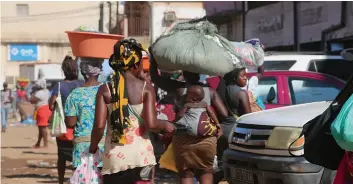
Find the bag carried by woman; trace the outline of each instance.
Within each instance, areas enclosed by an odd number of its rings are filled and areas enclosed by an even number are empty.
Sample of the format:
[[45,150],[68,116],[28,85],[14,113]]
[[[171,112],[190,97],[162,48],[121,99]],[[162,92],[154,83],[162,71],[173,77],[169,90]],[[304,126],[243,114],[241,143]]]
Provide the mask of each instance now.
[[[338,95],[328,108],[320,115],[311,120],[303,126],[303,130],[300,136],[301,138],[304,134],[305,139],[304,150],[305,150],[304,155],[305,159],[311,163],[322,166],[329,169],[333,170],[337,169],[343,156],[344,151],[336,142],[333,136],[332,136],[330,128],[333,121],[334,121],[341,110],[343,105],[352,94],[353,92],[353,74],[347,82],[344,88]],[[291,151],[288,152],[291,154]]]
[[51,129],[51,135],[54,137],[59,137],[62,135],[67,133],[67,128],[66,130],[64,111],[62,104],[62,100],[60,90],[60,81],[58,84],[58,95],[56,99],[55,109],[53,113],[53,119]]
[[101,156],[99,151],[98,151],[94,154],[92,154],[88,153],[88,149],[87,151],[82,153],[81,161],[82,165],[78,166],[70,179],[70,184],[80,184],[84,183],[97,184],[101,184],[103,183],[102,179],[102,175],[100,174],[100,170],[98,169],[98,165],[101,161]]
[[353,100],[353,95],[351,95],[349,99],[345,102],[340,112],[334,122],[332,123],[331,128],[331,132],[338,145],[343,149],[347,151],[353,151]]

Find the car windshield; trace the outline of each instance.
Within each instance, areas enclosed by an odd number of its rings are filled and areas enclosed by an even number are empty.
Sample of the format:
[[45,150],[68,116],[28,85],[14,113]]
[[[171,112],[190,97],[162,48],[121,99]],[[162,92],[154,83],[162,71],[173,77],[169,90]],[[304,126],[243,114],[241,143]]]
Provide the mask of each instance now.
[[265,71],[278,70],[288,70],[297,62],[294,60],[290,60],[278,61],[274,61],[266,60],[264,63],[264,65]]
[[341,59],[325,59],[323,60],[313,60],[310,62],[308,70],[310,71],[328,74],[339,78],[345,81],[348,80],[348,79],[352,72],[353,65],[353,61],[349,61]]
[[335,98],[339,93],[341,89],[340,87],[339,87],[334,83],[328,81],[312,79],[299,77],[289,77],[288,79],[288,83],[290,94],[292,105],[298,104],[302,104],[306,103],[324,101],[331,101],[335,99]]

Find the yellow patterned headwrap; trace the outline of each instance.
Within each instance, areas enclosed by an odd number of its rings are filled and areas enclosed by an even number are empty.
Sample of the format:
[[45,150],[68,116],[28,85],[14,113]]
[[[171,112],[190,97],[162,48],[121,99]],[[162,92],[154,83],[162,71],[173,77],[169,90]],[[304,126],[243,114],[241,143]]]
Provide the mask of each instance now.
[[130,127],[131,123],[129,118],[128,99],[128,92],[126,86],[126,81],[124,77],[124,72],[134,66],[141,61],[142,55],[142,50],[141,44],[137,43],[135,39],[131,39],[127,40],[125,39],[118,42],[114,47],[114,54],[109,58],[109,63],[114,72],[111,77],[110,83],[112,99],[112,111],[111,116],[112,132],[112,136],[111,141],[117,143],[122,144],[126,144],[126,129]]

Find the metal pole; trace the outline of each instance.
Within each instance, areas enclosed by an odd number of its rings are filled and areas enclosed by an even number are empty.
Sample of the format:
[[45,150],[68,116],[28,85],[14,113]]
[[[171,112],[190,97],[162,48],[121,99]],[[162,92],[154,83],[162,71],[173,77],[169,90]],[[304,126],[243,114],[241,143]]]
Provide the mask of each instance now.
[[152,45],[154,40],[152,39],[154,39],[153,28],[153,23],[154,19],[153,14],[154,16],[153,11],[153,2],[151,1],[147,2],[149,3],[150,9],[150,19],[149,17],[150,24],[150,28],[149,32],[150,36],[150,45]]
[[99,31],[102,32],[103,32],[103,22],[104,18],[103,20],[104,16],[104,8],[103,10],[104,6],[102,1],[100,4],[100,12],[99,27]]
[[112,10],[112,5],[110,1],[106,2],[108,3],[109,9],[109,23],[108,28],[109,28],[108,32],[111,33],[112,32],[111,28],[111,24],[112,14],[111,16]]
[[117,8],[116,12],[117,10],[116,17],[116,34],[122,34],[120,33],[120,29],[119,14],[119,9],[120,3],[121,2],[117,1]]
[[294,35],[294,50],[298,52],[300,52],[300,18],[299,14],[300,10],[299,5],[300,2],[294,1],[293,4],[293,21],[294,27],[293,25]]

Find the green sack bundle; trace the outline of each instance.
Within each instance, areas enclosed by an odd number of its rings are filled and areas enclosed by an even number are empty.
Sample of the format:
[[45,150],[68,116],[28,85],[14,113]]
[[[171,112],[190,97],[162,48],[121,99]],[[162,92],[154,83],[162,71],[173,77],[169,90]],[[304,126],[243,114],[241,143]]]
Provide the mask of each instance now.
[[167,34],[160,36],[152,46],[152,53],[160,69],[169,71],[178,70],[183,70],[197,73],[217,76],[226,74],[236,68],[240,68],[244,67],[237,57],[234,46],[231,42],[218,34],[218,31],[215,25],[207,21],[199,20],[193,20],[191,21],[177,24]]

